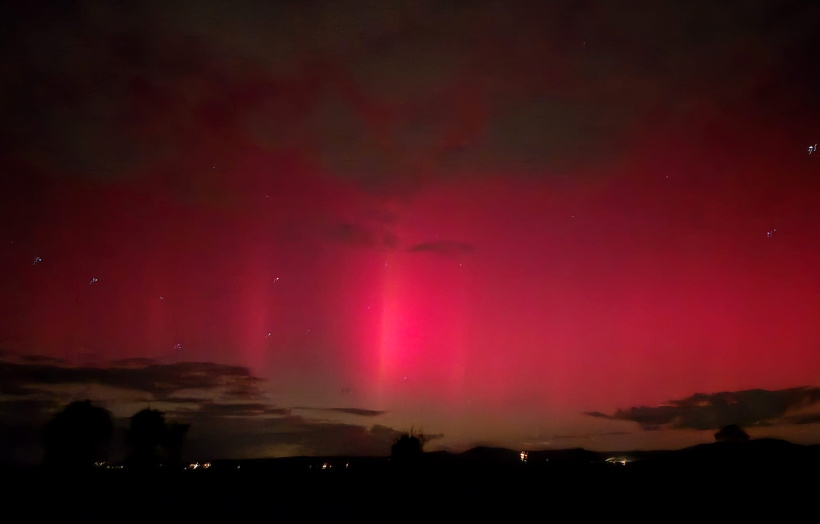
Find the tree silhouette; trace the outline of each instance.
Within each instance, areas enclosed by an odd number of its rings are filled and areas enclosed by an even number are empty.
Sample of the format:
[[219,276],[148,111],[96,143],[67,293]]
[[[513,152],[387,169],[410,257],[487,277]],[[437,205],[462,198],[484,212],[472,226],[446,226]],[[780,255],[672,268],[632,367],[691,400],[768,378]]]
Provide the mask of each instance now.
[[130,428],[127,434],[127,442],[132,450],[126,461],[130,468],[145,469],[153,469],[165,464],[174,466],[179,464],[182,444],[185,435],[189,429],[189,425],[173,423],[169,425],[165,423],[164,412],[147,408],[132,416]]
[[421,433],[417,436],[413,434],[412,427],[411,431],[407,434],[400,436],[392,446],[391,451],[391,461],[396,464],[401,465],[405,465],[418,462],[423,453],[423,448],[425,441],[423,433]]
[[749,441],[749,435],[741,428],[738,425],[733,424],[722,427],[723,428],[714,434],[715,440],[718,442],[745,442]]
[[45,462],[48,467],[63,469],[91,469],[95,462],[105,462],[108,457],[108,448],[113,430],[113,425],[110,414],[106,409],[92,405],[90,400],[72,402],[54,416],[46,425],[44,438]]
[[190,424],[180,424],[172,421],[167,427],[167,437],[165,445],[167,452],[167,458],[170,465],[175,466],[179,465],[181,462],[181,451],[184,438],[190,428]]

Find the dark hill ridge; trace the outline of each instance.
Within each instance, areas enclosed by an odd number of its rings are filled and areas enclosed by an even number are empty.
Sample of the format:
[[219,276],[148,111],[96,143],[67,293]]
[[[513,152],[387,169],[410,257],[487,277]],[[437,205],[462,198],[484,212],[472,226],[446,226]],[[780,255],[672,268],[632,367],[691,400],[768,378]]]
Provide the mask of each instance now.
[[[677,450],[620,451],[594,452],[582,448],[553,450],[536,450],[527,452],[527,465],[553,464],[584,465],[613,462],[616,466],[622,458],[629,465],[643,463],[656,465],[697,464],[745,461],[759,465],[765,463],[788,465],[793,463],[800,464],[820,464],[820,445],[806,446],[778,439],[758,439],[745,442],[719,442],[697,445]],[[513,462],[521,462],[520,452],[502,448],[477,447],[459,454],[451,454],[455,457],[488,464],[505,464]]]
[[507,521],[529,520],[534,513],[543,516],[609,518],[616,513],[639,519],[665,517],[771,517],[779,520],[812,509],[820,484],[816,471],[820,471],[820,447],[796,445],[782,440],[764,439],[746,442],[705,444],[674,451],[634,451],[619,453],[602,453],[581,449],[528,451],[526,463],[521,460],[520,450],[480,447],[460,453],[442,452],[425,453],[413,463],[396,463],[385,457],[301,457],[236,461],[214,461],[208,470],[137,472],[127,470],[96,470],[83,475],[54,475],[44,471],[6,472],[8,511],[23,509],[30,520],[69,516],[104,521],[127,514],[135,519],[174,518],[245,521],[263,518],[307,521],[322,518],[354,518],[372,520],[407,514],[417,518],[498,518]]
[[[820,446],[800,445],[777,439],[759,439],[746,442],[720,442],[696,445],[678,450],[619,451],[597,452],[581,448],[550,450],[534,450],[526,452],[526,461],[522,460],[521,451],[495,447],[479,446],[460,453],[445,451],[426,452],[419,457],[416,466],[421,469],[454,470],[465,468],[532,470],[559,467],[563,469],[609,466],[636,469],[714,467],[729,466],[755,469],[773,467],[820,467]],[[346,456],[326,456],[322,457],[291,457],[232,461],[228,460],[214,461],[211,472],[240,469],[244,472],[286,472],[290,473],[333,472],[345,471],[350,474],[391,470],[394,465],[389,457]]]
[[820,467],[820,446],[805,446],[778,439],[759,439],[746,442],[720,442],[698,445],[674,451],[669,451],[653,455],[635,454],[640,460],[635,462],[637,466],[643,463],[661,467],[686,467],[712,465],[717,466],[730,466],[758,468],[779,467]]

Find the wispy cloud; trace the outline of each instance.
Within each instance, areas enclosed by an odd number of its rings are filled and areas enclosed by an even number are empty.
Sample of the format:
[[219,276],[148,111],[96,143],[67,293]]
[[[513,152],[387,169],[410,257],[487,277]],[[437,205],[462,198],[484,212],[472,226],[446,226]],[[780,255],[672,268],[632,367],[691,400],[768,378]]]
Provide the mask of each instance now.
[[711,430],[718,429],[730,424],[736,424],[743,427],[782,424],[804,424],[820,422],[820,415],[814,413],[806,414],[794,413],[817,405],[820,400],[820,389],[811,386],[778,390],[755,389],[732,392],[722,392],[710,394],[696,394],[684,399],[670,401],[667,405],[650,407],[642,406],[619,410],[611,415],[596,411],[585,413],[593,417],[636,422],[646,431],[672,428],[681,429]]
[[291,414],[291,409],[272,406],[261,402],[237,403],[216,403],[204,400],[189,402],[190,405],[168,411],[177,417],[187,417],[194,416],[198,417],[217,418],[256,417],[279,416],[287,416]]
[[252,397],[259,394],[259,386],[265,380],[252,375],[247,368],[203,362],[162,363],[148,359],[132,359],[113,362],[104,367],[75,366],[59,361],[29,359],[0,360],[0,392],[13,395],[25,394],[44,390],[51,386],[74,384],[92,384],[149,393],[157,400],[166,400],[185,390],[225,390],[236,396]]
[[820,423],[820,413],[807,413],[803,414],[797,414],[784,417],[784,422],[799,425],[811,424]]
[[371,417],[379,416],[385,414],[387,411],[381,411],[357,408],[338,408],[340,407],[330,408],[304,407],[294,407],[293,410],[316,411],[336,412],[360,416]]

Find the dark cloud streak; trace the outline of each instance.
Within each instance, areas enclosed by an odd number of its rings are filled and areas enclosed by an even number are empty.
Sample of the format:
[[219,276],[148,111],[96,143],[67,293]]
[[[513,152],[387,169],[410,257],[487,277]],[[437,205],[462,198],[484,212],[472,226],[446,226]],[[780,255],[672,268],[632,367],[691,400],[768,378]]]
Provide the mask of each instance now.
[[696,394],[684,399],[671,401],[668,405],[652,407],[640,406],[618,411],[612,415],[593,411],[585,414],[593,417],[636,422],[646,431],[665,429],[684,429],[707,430],[719,429],[732,423],[743,427],[768,425],[778,423],[806,424],[820,421],[820,417],[815,414],[805,415],[801,414],[787,415],[789,412],[807,408],[820,402],[820,388],[807,387],[778,390],[768,390],[758,389],[708,394]]
[[204,389],[229,388],[236,397],[256,394],[263,379],[252,376],[247,368],[202,362],[190,362],[163,364],[145,359],[132,360],[112,363],[110,367],[78,367],[41,363],[30,364],[11,362],[0,362],[0,392],[8,394],[23,394],[38,390],[41,386],[72,384],[94,384],[149,393],[159,400],[170,400],[176,392],[188,389]]
[[354,2],[341,9],[335,2],[275,3],[245,1],[226,4],[204,0],[194,9],[180,9],[163,2],[100,4],[61,9],[55,4],[6,5],[0,18],[18,21],[3,30],[3,106],[7,111],[2,139],[8,151],[40,167],[105,181],[131,176],[150,166],[197,176],[175,175],[178,187],[198,184],[203,172],[183,157],[235,158],[247,144],[259,144],[271,151],[292,149],[309,158],[317,157],[330,172],[375,192],[408,191],[430,181],[449,179],[463,172],[502,171],[540,176],[585,168],[618,156],[622,142],[650,116],[676,118],[708,96],[726,104],[758,103],[765,94],[768,107],[797,104],[773,79],[783,74],[814,96],[819,74],[799,67],[819,45],[811,29],[819,8],[808,4],[765,2],[714,5],[706,2],[625,6],[478,2],[469,9],[437,3]]
[[382,415],[386,413],[386,411],[382,411],[356,408],[326,408],[304,407],[294,407],[293,410],[320,411],[335,412],[368,417],[374,417]]

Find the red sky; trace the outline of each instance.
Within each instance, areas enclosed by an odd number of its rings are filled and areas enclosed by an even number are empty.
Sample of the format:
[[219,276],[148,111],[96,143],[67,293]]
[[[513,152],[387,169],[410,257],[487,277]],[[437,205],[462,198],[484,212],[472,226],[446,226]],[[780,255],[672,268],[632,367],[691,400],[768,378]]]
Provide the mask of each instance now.
[[[2,241],[0,344],[6,355],[55,357],[54,367],[108,368],[121,359],[148,358],[162,364],[198,361],[239,367],[266,381],[252,401],[287,410],[304,407],[373,409],[378,424],[404,432],[412,426],[442,436],[430,444],[457,449],[481,442],[514,447],[674,447],[708,441],[720,425],[744,421],[752,434],[820,441],[816,424],[795,424],[795,416],[815,413],[814,398],[784,401],[782,390],[820,385],[820,335],[814,318],[820,309],[818,156],[807,151],[818,139],[817,72],[805,63],[817,48],[818,10],[798,3],[761,3],[740,8],[642,6],[631,11],[558,4],[548,9],[480,3],[470,10],[422,3],[416,8],[364,8],[341,12],[320,1],[309,8],[243,2],[231,13],[205,2],[144,15],[125,7],[17,8],[21,26],[7,36],[21,51],[4,51],[13,90],[3,101],[15,126],[3,133]],[[95,397],[123,418],[147,400],[169,401],[152,390],[134,400],[125,388]],[[685,414],[640,420],[630,408],[699,407],[709,422],[691,424]],[[32,380],[25,394],[6,390],[8,400],[55,398],[54,382]],[[300,413],[306,420],[368,426],[373,422],[342,412]],[[727,402],[717,394],[763,389],[763,397]],[[60,378],[62,401],[90,386]],[[297,442],[261,453],[322,452]]]

